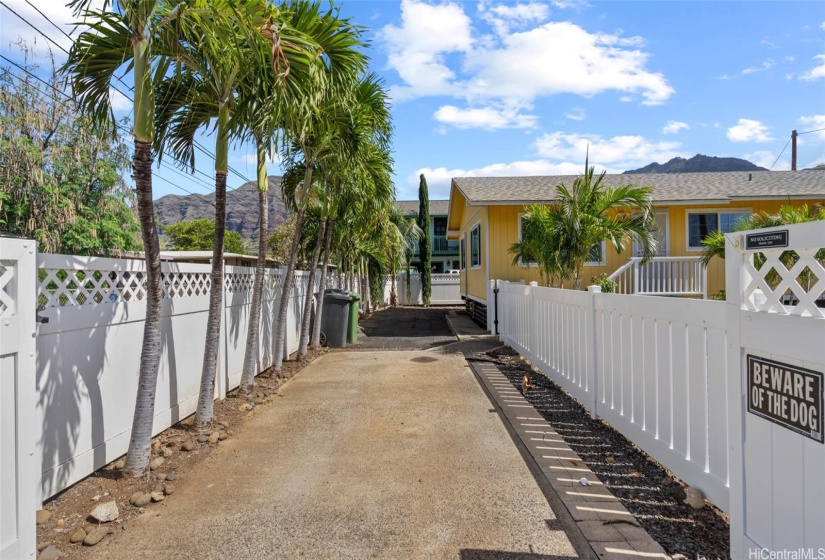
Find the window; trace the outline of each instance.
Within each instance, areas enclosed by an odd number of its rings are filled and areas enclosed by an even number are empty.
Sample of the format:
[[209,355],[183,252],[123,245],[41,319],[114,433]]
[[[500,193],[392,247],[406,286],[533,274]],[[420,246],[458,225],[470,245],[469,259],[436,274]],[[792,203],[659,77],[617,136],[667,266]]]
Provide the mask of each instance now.
[[480,224],[476,224],[470,231],[470,248],[471,256],[470,262],[471,268],[476,268],[480,267]]
[[466,239],[463,235],[460,240],[460,269],[462,270],[466,269]]
[[734,211],[714,211],[710,212],[689,212],[687,216],[687,222],[688,250],[699,250],[703,249],[701,242],[707,235],[717,230],[723,233],[728,233],[733,231],[740,221],[748,218],[750,212]]
[[439,236],[446,236],[447,226],[447,218],[443,217],[439,217],[437,218],[433,218],[434,231],[434,235]]
[[593,246],[588,254],[584,263],[587,266],[604,266],[606,262],[605,254],[606,250],[606,242],[603,241]]
[[[523,213],[519,215],[518,230],[518,240],[519,242],[523,241],[524,222],[526,217]],[[523,261],[520,257],[519,262],[519,266],[538,266],[537,262],[534,260]]]

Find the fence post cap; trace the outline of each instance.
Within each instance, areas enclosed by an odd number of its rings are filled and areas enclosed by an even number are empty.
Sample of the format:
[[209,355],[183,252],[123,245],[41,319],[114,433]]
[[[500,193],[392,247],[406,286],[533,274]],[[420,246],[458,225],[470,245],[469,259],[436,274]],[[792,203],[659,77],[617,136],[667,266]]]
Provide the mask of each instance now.
[[592,285],[587,287],[587,291],[591,293],[600,293],[603,291],[602,290],[601,286],[597,285]]
[[536,281],[532,281],[528,284],[533,287],[537,287],[538,285],[538,283]]

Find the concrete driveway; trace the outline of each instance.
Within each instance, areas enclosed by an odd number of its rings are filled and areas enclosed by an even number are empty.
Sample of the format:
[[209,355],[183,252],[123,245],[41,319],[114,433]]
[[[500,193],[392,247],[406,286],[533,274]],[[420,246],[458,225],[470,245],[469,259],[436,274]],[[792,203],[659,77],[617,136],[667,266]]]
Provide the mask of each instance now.
[[442,351],[340,352],[324,355],[282,388],[283,397],[259,409],[235,437],[221,443],[219,449],[182,479],[176,492],[160,507],[152,507],[125,532],[92,548],[89,558],[294,558],[524,560],[576,558],[574,550],[507,431],[460,354]]

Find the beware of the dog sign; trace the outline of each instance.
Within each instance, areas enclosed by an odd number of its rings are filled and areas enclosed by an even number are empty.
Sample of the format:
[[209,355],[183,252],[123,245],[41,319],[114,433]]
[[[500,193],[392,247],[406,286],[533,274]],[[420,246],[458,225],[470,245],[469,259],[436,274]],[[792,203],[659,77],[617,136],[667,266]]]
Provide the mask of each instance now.
[[817,441],[823,444],[823,373],[747,354],[748,390],[748,411],[752,413]]

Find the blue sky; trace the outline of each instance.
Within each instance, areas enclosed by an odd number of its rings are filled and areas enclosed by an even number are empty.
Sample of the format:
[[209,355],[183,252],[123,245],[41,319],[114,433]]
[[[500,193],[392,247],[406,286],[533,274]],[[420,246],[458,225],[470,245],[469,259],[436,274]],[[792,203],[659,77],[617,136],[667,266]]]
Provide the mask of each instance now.
[[[399,199],[417,198],[418,173],[427,175],[431,198],[447,198],[451,176],[571,174],[581,172],[588,145],[592,163],[613,173],[682,155],[739,156],[774,170],[790,169],[790,146],[781,154],[794,128],[800,132],[825,128],[825,2],[582,2],[574,0],[543,2],[437,2],[405,0],[399,1],[344,1],[341,12],[370,29],[372,68],[384,78],[393,98],[395,179]],[[155,186],[156,195],[211,191],[205,184],[161,168]],[[0,53],[11,57],[9,44],[20,34],[33,44],[35,33],[0,5]],[[825,162],[825,130],[799,136],[799,168]],[[245,177],[254,178],[253,149],[240,145],[231,154],[231,165]],[[58,40],[59,34],[23,0],[3,1]],[[69,11],[56,6],[47,13],[58,22],[71,22]],[[213,162],[201,154],[197,167],[210,175]],[[244,179],[230,173],[229,188],[240,186]],[[46,53],[42,36],[34,47],[39,55]],[[201,141],[210,148],[215,141],[205,136]],[[269,172],[279,173],[279,165],[273,161]],[[116,105],[128,115],[127,101]]]

